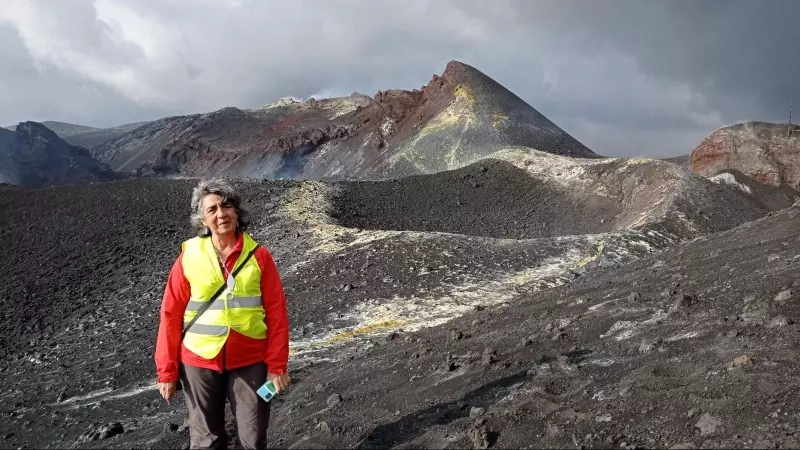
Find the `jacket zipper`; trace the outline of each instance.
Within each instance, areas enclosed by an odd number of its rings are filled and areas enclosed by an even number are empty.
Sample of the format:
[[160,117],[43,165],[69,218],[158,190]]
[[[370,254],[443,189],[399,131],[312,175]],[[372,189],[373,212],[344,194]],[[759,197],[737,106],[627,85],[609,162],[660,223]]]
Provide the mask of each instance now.
[[[223,345],[222,352],[222,361],[220,371],[222,374],[226,369],[226,364],[227,342],[227,338],[226,341]],[[224,273],[228,271],[226,266],[227,260],[223,261],[218,258],[220,265],[220,270],[222,273],[224,282],[227,282],[227,279]]]
[[[227,338],[226,341],[223,345],[222,352],[222,361],[220,373],[223,373],[226,369],[227,344]],[[227,283],[227,278],[225,277],[223,272],[223,278]],[[220,260],[220,262],[223,266],[227,261],[224,262]],[[223,269],[227,271],[227,267]]]

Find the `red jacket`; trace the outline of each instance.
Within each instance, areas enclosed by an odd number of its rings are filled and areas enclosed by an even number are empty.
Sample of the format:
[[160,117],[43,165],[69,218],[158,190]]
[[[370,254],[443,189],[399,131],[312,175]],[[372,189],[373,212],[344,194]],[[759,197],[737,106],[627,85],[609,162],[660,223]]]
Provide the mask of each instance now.
[[[281,374],[286,373],[289,351],[288,317],[285,298],[279,274],[269,251],[263,246],[259,246],[253,256],[260,266],[262,299],[266,316],[267,340],[253,339],[231,330],[223,348],[214,359],[206,359],[193,353],[180,343],[184,312],[190,298],[190,285],[183,273],[181,261],[183,253],[179,255],[170,272],[165,290],[160,313],[160,321],[154,358],[158,375],[158,382],[176,382],[179,377],[179,362],[196,367],[212,369],[220,372],[224,369],[230,370],[263,361],[267,364],[269,373]],[[243,247],[243,237],[239,232],[238,241],[225,262],[227,270],[232,272]]]

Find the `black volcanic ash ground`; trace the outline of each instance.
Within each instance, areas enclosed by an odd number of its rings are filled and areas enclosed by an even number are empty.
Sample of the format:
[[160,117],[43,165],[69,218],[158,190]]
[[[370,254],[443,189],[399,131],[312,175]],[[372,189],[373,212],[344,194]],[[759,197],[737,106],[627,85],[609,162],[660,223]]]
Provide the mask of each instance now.
[[[163,413],[175,423],[182,423],[180,404],[173,408],[164,406],[153,391],[119,400],[79,397],[107,388],[119,393],[150,383],[154,372],[152,357],[160,301],[167,273],[179,251],[180,242],[192,235],[188,222],[190,193],[194,180],[139,180],[56,188],[26,188],[3,186],[0,201],[4,216],[0,232],[0,244],[11,251],[0,269],[2,312],[1,355],[8,363],[0,374],[10,388],[3,396],[3,414],[8,420],[9,445],[65,445],[76,442],[80,434],[109,418],[116,418],[128,432],[103,443],[124,446],[134,429],[145,430],[160,423]],[[523,268],[563,250],[565,244],[550,242],[531,245],[510,245],[499,249],[479,237],[451,236],[415,241],[381,241],[346,252],[313,259],[298,272],[286,273],[288,266],[298,261],[309,247],[301,225],[279,220],[274,214],[282,195],[300,184],[296,182],[237,182],[254,220],[253,231],[272,251],[284,279],[293,328],[301,328],[311,321],[324,330],[331,311],[344,310],[367,299],[433,294],[444,284]],[[476,189],[456,176],[428,186],[425,178],[418,179],[426,190],[439,198],[470,198],[479,205],[502,201],[505,190]],[[473,168],[477,180],[487,179],[500,170]],[[448,214],[443,207],[426,216],[443,224]],[[337,207],[348,210],[348,203],[338,202]],[[340,289],[350,283],[353,290]],[[388,221],[400,219],[387,214]],[[502,221],[493,219],[502,230]]]
[[[283,401],[283,414],[273,422],[273,435],[301,447],[352,446],[361,448],[478,447],[612,447],[755,448],[800,446],[800,396],[796,350],[800,341],[800,326],[796,323],[800,309],[800,255],[796,230],[800,222],[800,209],[793,208],[709,238],[702,238],[616,269],[581,277],[569,285],[520,298],[507,307],[470,313],[444,325],[386,341],[352,360],[315,366]],[[332,406],[328,402],[333,394],[343,399]]]
[[[269,441],[276,446],[465,446],[489,444],[502,447],[525,445],[586,446],[667,446],[687,442],[743,446],[749,441],[789,445],[797,442],[798,417],[794,349],[798,339],[796,290],[798,210],[792,209],[731,231],[692,242],[617,269],[585,274],[570,286],[518,297],[508,307],[483,309],[436,328],[377,339],[372,349],[355,348],[327,355],[343,361],[315,364],[294,372],[294,387],[277,401]],[[9,251],[0,271],[2,384],[0,434],[6,447],[179,447],[187,444],[182,397],[170,407],[152,390],[116,399],[111,397],[154,382],[152,355],[160,302],[167,273],[179,250],[180,241],[191,236],[188,219],[192,180],[126,180],[111,183],[39,189],[0,186],[0,244]],[[439,183],[423,178],[375,185],[345,185],[332,213],[345,223],[360,211],[363,226],[456,232],[476,235],[387,240],[310,260],[293,273],[286,273],[314,244],[302,225],[276,217],[276,203],[299,182],[236,181],[254,218],[253,233],[272,250],[285,281],[293,330],[311,321],[324,328],[330,314],[391,293],[407,296],[433,291],[452,277],[475,277],[523,267],[560,250],[556,241],[509,241],[508,250],[498,251],[485,236],[543,236],[525,217],[551,221],[567,229],[575,206],[534,184],[517,191],[502,187],[519,181],[515,172],[498,164],[446,174]],[[447,207],[411,209],[418,221],[408,221],[402,209],[370,202],[412,204],[417,192],[450,205],[463,198],[475,207],[502,205],[476,223],[459,225]],[[614,340],[626,324],[653,318],[628,340]],[[578,206],[588,217],[575,217],[576,229],[592,226],[601,214]],[[696,425],[707,413],[703,425],[721,423],[712,434],[696,435]],[[740,355],[752,356],[754,364],[727,368]],[[431,272],[426,282],[414,268],[448,266]],[[550,217],[524,204],[538,200]],[[347,282],[358,286],[344,293],[339,287]],[[669,340],[695,330],[697,337]],[[619,321],[621,328],[602,338]],[[370,197],[369,186],[382,196]],[[473,187],[471,180],[492,188]]]
[[344,184],[342,194],[335,200],[333,217],[346,226],[369,229],[431,231],[511,239],[525,239],[597,233],[611,231],[616,214],[620,213],[617,201],[599,196],[579,198],[553,181],[545,183],[506,161],[488,160],[456,170],[430,175],[413,176],[391,181],[358,181]]

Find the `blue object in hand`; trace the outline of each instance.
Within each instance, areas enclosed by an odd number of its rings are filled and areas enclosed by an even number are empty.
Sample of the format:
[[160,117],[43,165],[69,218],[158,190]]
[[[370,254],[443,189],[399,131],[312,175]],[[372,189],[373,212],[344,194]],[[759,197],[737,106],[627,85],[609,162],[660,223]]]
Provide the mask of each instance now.
[[273,382],[270,380],[265,383],[257,390],[257,394],[264,400],[268,403],[277,393],[277,389]]

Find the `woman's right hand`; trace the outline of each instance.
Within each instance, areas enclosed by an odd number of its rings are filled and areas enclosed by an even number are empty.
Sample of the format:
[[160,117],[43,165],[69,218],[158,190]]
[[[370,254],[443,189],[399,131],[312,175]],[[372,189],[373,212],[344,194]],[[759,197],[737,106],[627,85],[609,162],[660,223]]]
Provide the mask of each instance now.
[[175,395],[177,386],[177,382],[158,382],[157,386],[162,397],[166,400],[171,403],[171,398]]

